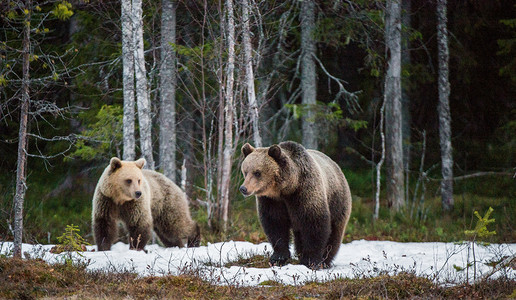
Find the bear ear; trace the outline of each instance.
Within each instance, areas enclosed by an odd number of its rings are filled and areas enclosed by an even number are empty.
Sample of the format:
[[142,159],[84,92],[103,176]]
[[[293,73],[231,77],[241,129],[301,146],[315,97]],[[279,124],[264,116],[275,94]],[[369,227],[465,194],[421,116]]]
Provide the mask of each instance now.
[[244,156],[245,157],[246,157],[256,149],[248,143],[246,143],[246,144],[242,146],[241,150]]
[[135,164],[138,168],[142,169],[143,167],[146,163],[146,162],[145,158],[142,158],[138,159],[136,162],[135,160]]
[[117,157],[112,157],[110,161],[111,170],[113,171],[121,167],[122,165],[122,161]]
[[268,151],[268,155],[272,157],[272,158],[278,162],[281,160],[282,152],[281,148],[277,145],[273,145],[269,147]]

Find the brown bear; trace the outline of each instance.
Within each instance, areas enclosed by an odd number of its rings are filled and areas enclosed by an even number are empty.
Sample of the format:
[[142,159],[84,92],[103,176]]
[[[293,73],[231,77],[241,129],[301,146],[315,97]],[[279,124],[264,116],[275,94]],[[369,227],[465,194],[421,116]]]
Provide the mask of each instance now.
[[263,228],[274,251],[270,259],[271,265],[285,265],[290,258],[289,243],[291,229],[293,233],[295,248],[301,264],[314,269],[329,267],[341,244],[344,231],[350,216],[351,208],[351,195],[347,181],[339,166],[326,155],[318,151],[305,149],[302,145],[289,141],[263,148],[254,148],[246,143],[242,148],[242,152],[245,157],[241,166],[241,170],[244,176],[244,182],[240,188],[241,193],[245,196],[255,195],[259,217]]
[[121,161],[118,157],[113,157],[101,176],[96,187],[93,198],[92,225],[96,244],[99,251],[110,250],[111,246],[118,237],[118,220],[122,221],[125,225],[129,236],[130,249],[143,250],[151,236],[151,228],[155,231],[162,243],[167,247],[177,246],[182,248],[186,243],[189,247],[199,246],[200,238],[200,229],[196,222],[192,221],[186,197],[182,190],[168,178],[162,174],[154,171],[142,169],[146,161],[142,158],[136,161]]

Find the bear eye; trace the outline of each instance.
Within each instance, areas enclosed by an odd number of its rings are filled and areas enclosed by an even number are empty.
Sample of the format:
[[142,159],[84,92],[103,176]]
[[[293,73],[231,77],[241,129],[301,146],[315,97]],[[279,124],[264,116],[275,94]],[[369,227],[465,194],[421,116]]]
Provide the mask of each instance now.
[[127,184],[131,184],[132,182],[132,180],[131,179],[127,179],[126,182]]
[[140,184],[141,180],[139,178],[138,180],[138,184]]
[[254,176],[258,178],[261,176],[261,172],[259,171],[254,171],[253,173],[253,177]]

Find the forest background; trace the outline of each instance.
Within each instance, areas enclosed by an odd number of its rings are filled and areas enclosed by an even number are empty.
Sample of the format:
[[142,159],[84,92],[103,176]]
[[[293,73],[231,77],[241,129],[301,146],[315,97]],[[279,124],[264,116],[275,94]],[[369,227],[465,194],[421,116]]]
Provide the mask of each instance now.
[[[393,145],[381,142],[393,126],[383,109],[389,109],[385,91],[390,55],[387,20],[391,13],[383,1],[315,1],[311,7],[304,1],[224,1],[142,1],[142,22],[140,47],[135,42],[133,75],[141,77],[132,83],[135,151],[132,158],[145,157],[151,167],[164,172],[186,191],[194,217],[203,227],[203,243],[230,239],[257,242],[266,240],[256,215],[254,199],[242,197],[237,191],[242,179],[239,169],[241,160],[240,147],[245,143],[268,145],[290,139],[326,153],[341,166],[349,182],[353,198],[353,210],[344,242],[362,238],[407,241],[456,241],[464,238],[464,231],[475,226],[474,210],[483,213],[493,206],[496,235],[489,239],[500,242],[515,242],[516,188],[516,7],[512,1],[451,1],[447,4],[451,130],[450,138],[453,149],[453,206],[442,206],[439,101],[438,83],[439,67],[437,1],[402,1],[398,23],[401,43],[400,124],[402,173],[401,194],[392,202],[389,181]],[[91,243],[91,199],[98,178],[112,156],[127,157],[124,139],[127,113],[128,74],[124,70],[121,4],[132,1],[27,1],[3,0],[0,5],[0,171],[0,240],[14,239],[15,197],[23,190],[23,242],[54,244],[67,225],[76,224]],[[24,179],[20,181],[20,153],[28,155]],[[20,150],[20,131],[26,125],[26,148]],[[161,98],[172,90],[172,107]],[[21,117],[26,109],[27,123]],[[147,82],[139,86],[142,75]],[[164,19],[174,14],[173,21]]]

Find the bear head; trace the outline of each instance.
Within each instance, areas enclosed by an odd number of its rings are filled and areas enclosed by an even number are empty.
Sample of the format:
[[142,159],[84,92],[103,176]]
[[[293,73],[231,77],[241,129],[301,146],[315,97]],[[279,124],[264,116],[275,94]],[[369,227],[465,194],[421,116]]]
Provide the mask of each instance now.
[[241,148],[244,159],[241,166],[241,170],[244,176],[244,181],[239,190],[246,197],[252,195],[258,196],[263,196],[271,198],[279,198],[280,195],[297,188],[296,172],[294,172],[293,166],[287,154],[277,145],[273,145],[269,147],[261,148],[255,148],[247,143]]
[[146,162],[146,161],[143,157],[136,161],[123,161],[116,157],[112,157],[109,165],[106,169],[106,176],[101,192],[108,197],[112,198],[115,203],[120,204],[129,201],[139,199],[142,195],[144,180],[142,169]]

